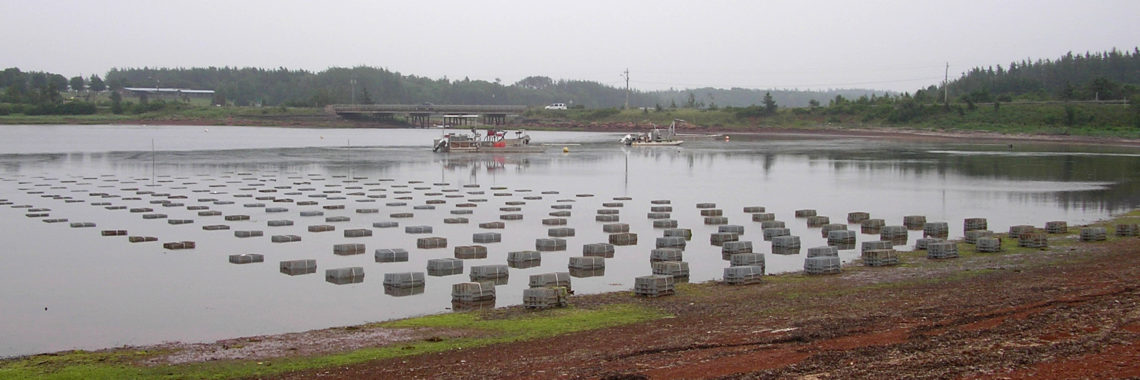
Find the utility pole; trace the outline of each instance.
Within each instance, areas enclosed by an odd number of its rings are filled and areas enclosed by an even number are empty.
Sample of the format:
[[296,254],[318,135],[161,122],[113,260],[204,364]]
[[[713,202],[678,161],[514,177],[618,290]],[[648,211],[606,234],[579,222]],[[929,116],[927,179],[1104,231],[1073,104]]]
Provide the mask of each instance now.
[[623,73],[624,76],[626,81],[626,93],[625,104],[624,109],[629,109],[629,97],[630,93],[629,82],[629,69],[627,68]]
[[356,79],[351,79],[350,82],[352,87],[351,94],[351,104],[356,104],[355,99],[355,91]]
[[948,94],[948,72],[949,66],[948,61],[946,64],[944,80],[943,84],[944,90],[944,106],[948,108],[948,101],[949,103]]

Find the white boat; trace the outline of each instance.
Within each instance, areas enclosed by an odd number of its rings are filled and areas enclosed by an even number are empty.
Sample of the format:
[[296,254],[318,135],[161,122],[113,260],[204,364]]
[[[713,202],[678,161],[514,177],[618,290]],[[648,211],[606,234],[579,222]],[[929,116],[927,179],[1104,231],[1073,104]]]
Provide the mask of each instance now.
[[515,131],[513,138],[507,138],[507,132],[500,130],[487,130],[486,135],[482,135],[473,127],[471,134],[447,133],[433,141],[433,151],[445,153],[453,152],[492,153],[533,153],[542,152],[545,148],[530,144],[530,136],[523,131]]
[[684,121],[679,119],[674,119],[666,131],[662,131],[655,127],[650,132],[643,134],[639,133],[635,134],[628,134],[618,141],[628,146],[675,146],[680,145],[685,141],[676,139],[676,133],[675,129],[678,123],[684,123]]

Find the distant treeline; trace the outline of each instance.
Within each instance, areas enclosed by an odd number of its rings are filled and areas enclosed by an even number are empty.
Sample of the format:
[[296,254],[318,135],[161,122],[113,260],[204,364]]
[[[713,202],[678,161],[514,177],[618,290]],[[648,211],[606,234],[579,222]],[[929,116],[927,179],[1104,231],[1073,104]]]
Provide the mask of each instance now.
[[[1055,60],[1045,60],[1012,62],[1007,66],[975,67],[957,79],[950,82],[948,88],[952,99],[957,98],[980,102],[1024,100],[1126,100],[1140,94],[1140,47],[1130,52],[1114,50],[1098,53],[1075,54],[1071,52]],[[932,86],[924,91],[916,92],[916,97],[931,98],[941,97],[939,89]]]
[[[558,80],[543,76],[531,76],[510,84],[495,81],[443,78],[434,79],[398,73],[382,68],[361,66],[350,68],[332,68],[318,72],[304,70],[218,67],[198,68],[113,68],[103,79],[98,75],[67,78],[55,73],[25,72],[13,67],[0,72],[0,113],[47,114],[93,113],[100,109],[131,113],[148,112],[157,108],[180,106],[178,102],[154,104],[141,96],[136,104],[112,91],[110,98],[96,94],[126,87],[155,87],[215,90],[214,105],[320,107],[330,104],[416,104],[420,103],[501,105],[512,104],[540,106],[552,103],[566,103],[571,108],[620,108],[628,102],[625,89],[590,81]],[[1140,83],[1140,47],[1130,52],[1112,51],[1100,53],[1068,54],[1058,59],[1015,62],[1006,67],[973,68],[944,87],[935,86],[904,93],[857,89],[819,91],[704,88],[660,91],[632,91],[627,95],[630,108],[728,110],[746,116],[773,116],[777,105],[784,108],[829,108],[829,112],[850,115],[868,113],[868,117],[901,124],[929,114],[951,111],[950,102],[970,109],[977,103],[1028,101],[1129,100],[1135,103]]]

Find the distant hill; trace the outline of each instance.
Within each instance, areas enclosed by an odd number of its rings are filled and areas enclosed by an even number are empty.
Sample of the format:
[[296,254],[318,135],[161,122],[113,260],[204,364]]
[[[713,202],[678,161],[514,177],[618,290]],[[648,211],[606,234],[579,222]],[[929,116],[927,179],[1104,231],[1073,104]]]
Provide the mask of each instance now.
[[[512,84],[479,80],[442,78],[436,79],[403,74],[380,68],[362,66],[350,68],[331,68],[317,73],[303,70],[217,67],[201,68],[136,68],[112,69],[106,76],[111,87],[156,86],[215,90],[224,100],[237,105],[260,105],[319,106],[337,103],[389,103],[412,104],[427,102],[442,104],[521,104],[536,106],[558,102],[589,108],[621,107],[625,104],[626,90],[590,81],[558,80],[543,76],[531,76]],[[860,89],[817,91],[702,88],[698,89],[645,92],[631,91],[630,107],[668,107],[674,104],[681,108],[689,104],[691,93],[694,108],[758,105],[765,94],[770,91],[774,99],[781,107],[807,107],[813,99],[823,104],[838,95],[850,98],[886,92]]]

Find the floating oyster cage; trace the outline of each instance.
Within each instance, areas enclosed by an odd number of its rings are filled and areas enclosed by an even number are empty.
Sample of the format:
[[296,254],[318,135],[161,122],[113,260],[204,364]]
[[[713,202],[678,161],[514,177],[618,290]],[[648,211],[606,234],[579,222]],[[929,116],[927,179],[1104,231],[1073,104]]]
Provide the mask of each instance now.
[[831,231],[835,231],[848,230],[848,228],[846,224],[829,223],[824,225],[820,226],[821,230],[821,237],[828,238],[828,236]]
[[753,253],[753,246],[751,241],[729,241],[722,244],[722,258],[727,260],[736,254],[749,254]]
[[685,228],[671,228],[663,230],[663,237],[683,237],[686,241],[691,240],[692,236],[692,230]]
[[714,246],[723,246],[725,243],[737,241],[739,240],[739,234],[732,232],[719,232],[717,233],[712,233],[710,236],[710,244]]
[[567,242],[565,239],[557,238],[538,238],[535,242],[536,250],[541,251],[562,251],[566,250],[567,246]]
[[772,220],[762,221],[761,224],[761,229],[776,228],[785,228],[786,226],[784,221],[776,220]]
[[400,248],[384,248],[382,249],[376,249],[374,252],[375,261],[380,263],[397,262],[406,262],[409,258],[409,254],[407,250]]
[[490,282],[466,282],[462,283],[457,283],[452,285],[452,302],[468,302],[491,301],[495,300],[495,285]]
[[906,229],[911,230],[922,230],[926,222],[926,217],[919,215],[911,215],[903,217],[903,225]]
[[397,273],[385,273],[383,283],[385,287],[401,287],[405,288],[414,287],[423,287],[425,284],[425,277],[423,272],[399,272]]
[[684,278],[689,277],[689,263],[680,261],[663,261],[659,262],[655,262],[651,263],[652,273],[656,275],[664,275],[671,276],[675,278]]
[[764,275],[764,266],[734,266],[732,267],[724,268],[724,280],[726,284],[735,285],[740,285],[761,283]]
[[893,249],[894,245],[892,242],[879,240],[881,241],[866,241],[862,242],[861,246],[861,250],[864,251],[878,249]]
[[228,259],[230,263],[237,264],[259,263],[264,261],[264,256],[261,254],[250,254],[239,254],[229,255]]
[[671,295],[675,294],[675,284],[676,280],[673,276],[661,275],[651,275],[647,276],[635,277],[634,294],[640,296],[655,297]]
[[630,228],[628,224],[624,223],[613,223],[609,224],[603,224],[603,232],[608,233],[628,233]]
[[605,262],[604,257],[588,256],[569,257],[568,269],[599,269],[605,267]]
[[898,265],[899,263],[899,256],[897,251],[893,249],[875,249],[873,250],[869,250],[863,251],[861,255],[864,265],[872,267]]
[[417,239],[417,248],[422,249],[428,249],[447,248],[447,239],[442,237],[426,237]]
[[548,229],[548,236],[556,238],[567,237],[571,237],[575,236],[575,229],[567,227],[559,227],[553,228]]
[[327,269],[325,278],[327,282],[339,285],[357,283],[363,282],[364,278],[364,272],[363,267],[347,267],[345,268],[341,268]]
[[761,253],[737,253],[739,254],[734,254],[729,257],[730,266],[758,266],[762,268],[765,267],[765,256]]
[[861,228],[861,232],[865,234],[879,234],[885,225],[885,221],[882,219],[865,219],[860,224]]
[[807,223],[808,227],[820,227],[826,224],[830,224],[830,218],[826,216],[821,216],[815,215],[817,216],[811,216],[807,217]]
[[454,257],[458,259],[483,259],[487,258],[488,249],[484,246],[478,245],[472,245],[468,246],[456,246],[454,249]]
[[799,236],[777,236],[772,239],[772,245],[773,249],[778,248],[786,248],[784,249],[793,248],[798,249],[801,245]]
[[498,279],[509,277],[509,269],[507,265],[500,265],[497,264],[493,265],[479,265],[471,267],[469,277],[474,281]]
[[333,253],[336,255],[353,255],[362,254],[366,251],[365,244],[359,243],[347,243],[343,244],[334,244],[333,249]]
[[541,253],[537,251],[515,251],[511,252],[508,252],[507,259],[509,264],[513,263],[532,262],[537,263],[541,261]]
[[758,222],[773,221],[775,217],[773,213],[753,213],[750,219],[754,222]]
[[636,245],[638,241],[638,237],[636,233],[631,233],[628,232],[624,233],[616,233],[610,234],[608,238],[610,244],[617,246],[621,246]]
[[988,223],[986,218],[965,218],[963,225],[963,232],[978,230],[988,230]]
[[438,259],[429,259],[427,265],[428,274],[435,276],[443,276],[463,273],[463,260],[452,258],[440,258]]
[[847,216],[847,220],[848,224],[858,224],[866,220],[870,219],[870,214],[867,212],[855,211],[857,212],[849,212]]
[[846,246],[848,245],[853,246],[856,242],[857,233],[855,231],[843,229],[844,230],[836,230],[828,232],[827,237],[828,245],[837,246]]
[[799,209],[794,211],[794,213],[795,217],[800,218],[805,218],[813,216],[816,216],[817,214],[816,210],[812,209]]
[[949,234],[949,227],[947,222],[927,222],[923,228],[923,237],[932,237],[944,239],[947,239]]
[[838,256],[838,251],[835,247],[829,246],[820,246],[818,247],[813,247],[808,249],[806,257],[829,256]]
[[545,273],[530,275],[529,278],[529,287],[532,288],[557,287],[561,287],[572,293],[571,278],[569,272],[551,272],[549,273]]
[[651,262],[664,261],[683,261],[683,254],[682,250],[675,248],[660,248],[651,250],[650,259]]
[[686,247],[687,243],[685,238],[678,236],[667,236],[665,237],[660,237],[656,238],[655,245],[656,248],[677,248],[682,250]]
[[583,245],[583,256],[594,257],[610,258],[614,257],[615,249],[613,244],[605,243],[591,243]]
[[569,271],[570,276],[576,278],[583,278],[605,276],[605,268],[604,268],[587,269],[569,268],[568,273]]
[[772,228],[763,228],[763,237],[765,241],[771,241],[777,237],[786,236],[790,235],[790,229],[786,228]]
[[417,286],[407,287],[384,285],[384,294],[391,296],[397,297],[401,297],[422,294],[425,290],[425,286]]

